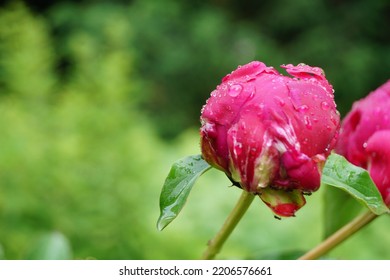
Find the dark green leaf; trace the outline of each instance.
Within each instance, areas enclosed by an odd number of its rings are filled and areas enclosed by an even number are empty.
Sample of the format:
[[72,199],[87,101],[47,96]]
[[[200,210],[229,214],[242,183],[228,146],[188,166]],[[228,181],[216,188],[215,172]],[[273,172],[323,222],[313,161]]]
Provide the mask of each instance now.
[[390,212],[385,204],[377,188],[371,179],[367,171],[350,163],[342,156],[335,154],[331,154],[325,164],[322,175],[322,183],[344,190],[358,201],[370,209],[375,215],[379,215]]
[[172,166],[163,186],[160,198],[160,216],[157,223],[157,228],[160,230],[164,229],[169,223],[175,219],[183,207],[192,188],[196,180],[205,172],[212,167],[207,162],[202,159],[201,155],[197,155],[195,156],[189,156],[183,159],[176,161]]

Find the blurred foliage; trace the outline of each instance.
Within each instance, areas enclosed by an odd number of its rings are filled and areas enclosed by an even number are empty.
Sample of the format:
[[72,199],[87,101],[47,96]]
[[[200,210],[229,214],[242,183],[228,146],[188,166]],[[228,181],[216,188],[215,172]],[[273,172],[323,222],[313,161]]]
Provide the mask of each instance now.
[[[224,75],[243,64],[256,59],[275,66],[285,63],[305,63],[322,67],[336,90],[336,101],[341,112],[346,113],[353,101],[377,87],[390,77],[389,1],[364,1],[284,0],[243,2],[226,0],[200,1],[159,0],[137,1],[85,1],[10,1],[0,7],[0,242],[0,258],[15,259],[34,258],[33,251],[45,241],[48,249],[36,258],[50,252],[50,246],[58,246],[52,232],[69,241],[69,251],[59,257],[111,259],[193,259],[199,257],[207,241],[218,229],[238,197],[239,191],[234,188],[224,189],[230,182],[219,172],[210,172],[200,179],[180,217],[162,233],[156,230],[155,225],[159,212],[158,199],[162,184],[171,164],[180,157],[199,153],[198,139],[199,111],[209,94]],[[322,232],[321,214],[322,190],[311,197],[296,218],[277,221],[261,203],[255,203],[224,248],[221,258],[254,258],[258,256],[283,256],[285,252],[304,251],[319,242]],[[335,258],[390,258],[387,247],[372,241],[390,242],[388,217],[384,216],[330,254]]]
[[62,234],[58,232],[49,232],[51,233],[43,234],[34,244],[34,245],[26,255],[26,259],[35,260],[67,260],[72,259],[72,251],[70,247],[70,243],[66,237]]

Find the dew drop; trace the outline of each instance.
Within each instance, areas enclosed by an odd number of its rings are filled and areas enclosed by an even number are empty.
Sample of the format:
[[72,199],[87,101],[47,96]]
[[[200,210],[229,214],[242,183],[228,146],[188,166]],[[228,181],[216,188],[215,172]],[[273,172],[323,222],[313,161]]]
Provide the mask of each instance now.
[[243,88],[240,84],[235,84],[231,86],[230,87],[228,93],[231,97],[235,97],[239,95],[241,92]]
[[366,143],[368,142],[364,142],[363,145],[362,145],[364,149],[366,149],[368,144]]
[[276,96],[278,97],[274,97],[275,100],[282,108],[285,104],[285,100],[283,98]]
[[329,110],[330,108],[330,106],[328,102],[324,101],[321,103],[321,108],[324,110]]
[[224,82],[228,80],[230,78],[231,74],[227,74],[222,80],[222,82]]
[[331,116],[331,120],[334,125],[337,126],[338,124],[337,118],[336,120],[335,118]]
[[254,63],[253,61],[252,67],[255,68],[259,67],[261,63],[259,61],[255,61]]
[[306,111],[310,108],[306,105],[302,105],[300,106],[299,106],[297,110],[302,113],[308,112]]
[[246,77],[246,82],[250,82],[256,80],[256,77],[248,75]]
[[305,116],[304,119],[305,124],[306,128],[311,129],[312,129],[312,124],[308,116]]
[[234,149],[236,156],[240,156],[242,152],[242,143],[239,142],[234,145]]

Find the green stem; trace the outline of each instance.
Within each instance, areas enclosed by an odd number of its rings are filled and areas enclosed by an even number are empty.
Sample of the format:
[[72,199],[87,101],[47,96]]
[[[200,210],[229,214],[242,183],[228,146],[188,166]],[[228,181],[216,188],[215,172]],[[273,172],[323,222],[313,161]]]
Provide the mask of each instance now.
[[230,235],[251,204],[255,196],[254,194],[244,191],[243,191],[236,205],[225,221],[222,227],[213,239],[208,242],[208,246],[201,259],[208,260],[213,259],[217,255],[221,249],[224,243]]
[[318,258],[325,254],[335,247],[369,223],[379,216],[371,212],[372,211],[367,211],[353,220],[337,231],[332,235],[325,240],[314,248],[299,258],[299,260],[313,260]]

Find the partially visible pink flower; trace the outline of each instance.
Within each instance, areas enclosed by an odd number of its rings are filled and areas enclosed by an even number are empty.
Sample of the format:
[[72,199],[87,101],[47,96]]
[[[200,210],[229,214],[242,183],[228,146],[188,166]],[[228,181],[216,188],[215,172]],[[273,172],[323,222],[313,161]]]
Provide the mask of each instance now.
[[337,152],[345,157],[352,163],[368,170],[372,178],[379,190],[386,204],[390,206],[390,79],[387,82],[376,90],[372,92],[366,97],[354,103],[352,109],[343,120],[340,138],[336,148]]
[[339,116],[334,102],[333,89],[326,79],[322,69],[301,64],[297,66],[289,65],[281,66],[293,77],[283,76],[272,67],[268,67],[262,62],[255,61],[241,67],[224,77],[221,84],[213,91],[202,110],[201,121],[201,146],[203,158],[213,166],[225,172],[229,178],[238,183],[247,191],[259,195],[263,200],[278,216],[291,216],[305,204],[303,193],[309,193],[318,189],[320,185],[321,168],[336,142],[339,126]]

